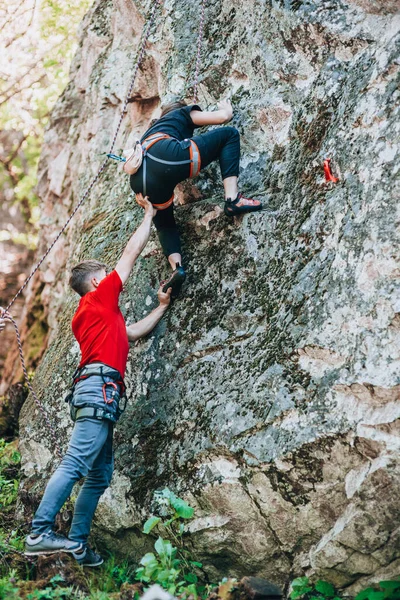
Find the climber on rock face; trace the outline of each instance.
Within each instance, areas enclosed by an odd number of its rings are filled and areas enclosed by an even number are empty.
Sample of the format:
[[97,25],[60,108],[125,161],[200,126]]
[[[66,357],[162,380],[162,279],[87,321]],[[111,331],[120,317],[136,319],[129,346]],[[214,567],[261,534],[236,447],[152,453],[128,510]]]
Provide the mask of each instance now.
[[[81,349],[81,360],[73,379],[73,386],[67,399],[70,404],[71,415],[75,423],[68,449],[59,466],[48,483],[42,500],[32,522],[32,533],[26,537],[25,553],[30,556],[63,552],[70,552],[82,566],[97,566],[103,563],[101,556],[87,546],[92,519],[100,497],[110,484],[113,468],[113,455],[112,442],[114,425],[123,411],[120,406],[120,398],[124,396],[125,387],[123,381],[130,342],[145,336],[154,328],[169,307],[171,291],[158,291],[159,305],[143,319],[127,327],[118,305],[120,294],[138,257],[147,243],[150,235],[152,219],[156,211],[150,202],[137,195],[137,201],[145,210],[143,222],[132,236],[114,270],[107,275],[105,265],[97,261],[84,261],[72,269],[70,286],[82,297],[72,321],[72,329]],[[70,495],[73,487],[83,476],[85,481],[79,492],[75,505],[73,518],[68,538],[54,532],[55,518]]]
[[180,238],[175,221],[173,210],[173,194],[175,186],[189,177],[193,177],[215,160],[219,160],[225,193],[224,213],[231,217],[242,213],[260,210],[262,206],[260,201],[244,197],[238,190],[238,181],[240,154],[240,135],[234,127],[221,127],[193,137],[194,129],[198,127],[228,123],[232,117],[232,107],[229,100],[220,102],[216,111],[204,112],[196,105],[187,106],[184,101],[180,100],[167,104],[162,108],[161,117],[151,124],[140,140],[144,153],[143,163],[135,173],[134,158],[134,149],[125,151],[124,171],[130,175],[130,184],[133,191],[145,195],[159,209],[154,221],[163,250],[173,270],[172,275],[162,289],[172,288],[172,298],[176,297],[185,278],[185,272],[182,266]]

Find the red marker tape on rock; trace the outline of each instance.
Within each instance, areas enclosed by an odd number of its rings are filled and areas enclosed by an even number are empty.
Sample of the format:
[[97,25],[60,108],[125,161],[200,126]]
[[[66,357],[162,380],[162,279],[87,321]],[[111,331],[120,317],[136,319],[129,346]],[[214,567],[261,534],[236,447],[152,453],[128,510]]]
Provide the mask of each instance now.
[[331,169],[330,164],[331,160],[332,159],[329,158],[325,159],[323,165],[324,169],[325,179],[327,181],[331,181],[335,183],[339,181],[339,179],[333,175]]

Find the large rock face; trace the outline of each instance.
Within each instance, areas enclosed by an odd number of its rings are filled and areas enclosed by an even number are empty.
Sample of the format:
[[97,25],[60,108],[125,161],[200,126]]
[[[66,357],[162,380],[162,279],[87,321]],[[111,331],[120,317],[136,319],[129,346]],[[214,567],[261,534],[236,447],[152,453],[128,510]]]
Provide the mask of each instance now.
[[[128,368],[129,405],[116,431],[116,471],[113,484],[100,503],[95,532],[113,549],[136,557],[144,545],[139,526],[147,514],[154,490],[167,485],[193,502],[197,516],[190,526],[193,553],[203,561],[212,580],[224,575],[256,574],[281,583],[302,572],[315,573],[352,593],[365,584],[400,573],[399,362],[400,304],[396,296],[397,256],[395,179],[399,168],[398,71],[396,2],[365,0],[320,1],[208,0],[199,102],[205,108],[231,92],[235,111],[234,122],[242,138],[241,188],[264,199],[268,210],[229,222],[222,213],[222,187],[217,166],[179,190],[176,214],[182,230],[189,284],[154,334],[131,349]],[[42,247],[49,243],[99,166],[116,126],[149,3],[105,0],[96,2],[83,23],[80,48],[72,69],[71,82],[54,110],[42,157],[38,187],[42,198]],[[34,381],[66,447],[71,426],[62,397],[80,356],[69,325],[78,300],[67,288],[68,268],[82,258],[96,257],[113,265],[142,215],[130,196],[128,181],[115,164],[111,164],[42,270],[51,329],[49,346]],[[170,92],[185,94],[194,69],[200,3],[168,0],[161,10],[117,145],[120,150],[156,115],[161,98]],[[32,402],[25,403],[21,420],[25,499],[38,498],[55,463],[50,439]],[[168,271],[155,235],[140,259],[120,303],[129,324],[155,306],[158,283]],[[338,183],[325,182],[322,164],[330,156]]]

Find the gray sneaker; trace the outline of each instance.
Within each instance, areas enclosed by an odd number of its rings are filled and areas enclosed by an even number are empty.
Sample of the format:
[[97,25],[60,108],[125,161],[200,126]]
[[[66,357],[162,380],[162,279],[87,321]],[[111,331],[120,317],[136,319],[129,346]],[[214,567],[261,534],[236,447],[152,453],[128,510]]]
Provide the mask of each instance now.
[[96,567],[101,565],[104,561],[100,555],[90,548],[86,547],[83,551],[79,552],[72,552],[74,557],[81,566]]
[[60,552],[73,552],[82,548],[82,543],[71,541],[66,537],[51,531],[45,533],[37,535],[32,534],[27,536],[25,543],[25,555],[30,556],[52,554]]

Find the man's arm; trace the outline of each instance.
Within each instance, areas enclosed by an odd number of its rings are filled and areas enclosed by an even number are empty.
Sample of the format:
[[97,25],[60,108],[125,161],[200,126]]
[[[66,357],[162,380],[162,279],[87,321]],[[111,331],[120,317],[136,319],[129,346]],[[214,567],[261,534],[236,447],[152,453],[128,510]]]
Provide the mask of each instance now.
[[168,289],[166,293],[162,292],[162,288],[161,286],[157,294],[160,303],[158,307],[157,307],[144,318],[141,320],[133,324],[126,327],[129,342],[133,342],[146,335],[152,331],[152,330],[160,320],[167,310],[170,303],[171,288]]
[[143,221],[141,224],[131,237],[125,248],[123,253],[115,268],[123,284],[125,284],[138,257],[147,243],[150,236],[152,220],[157,211],[153,207],[146,196],[144,199],[141,194],[137,194],[136,199],[137,203],[144,208],[145,213]]

